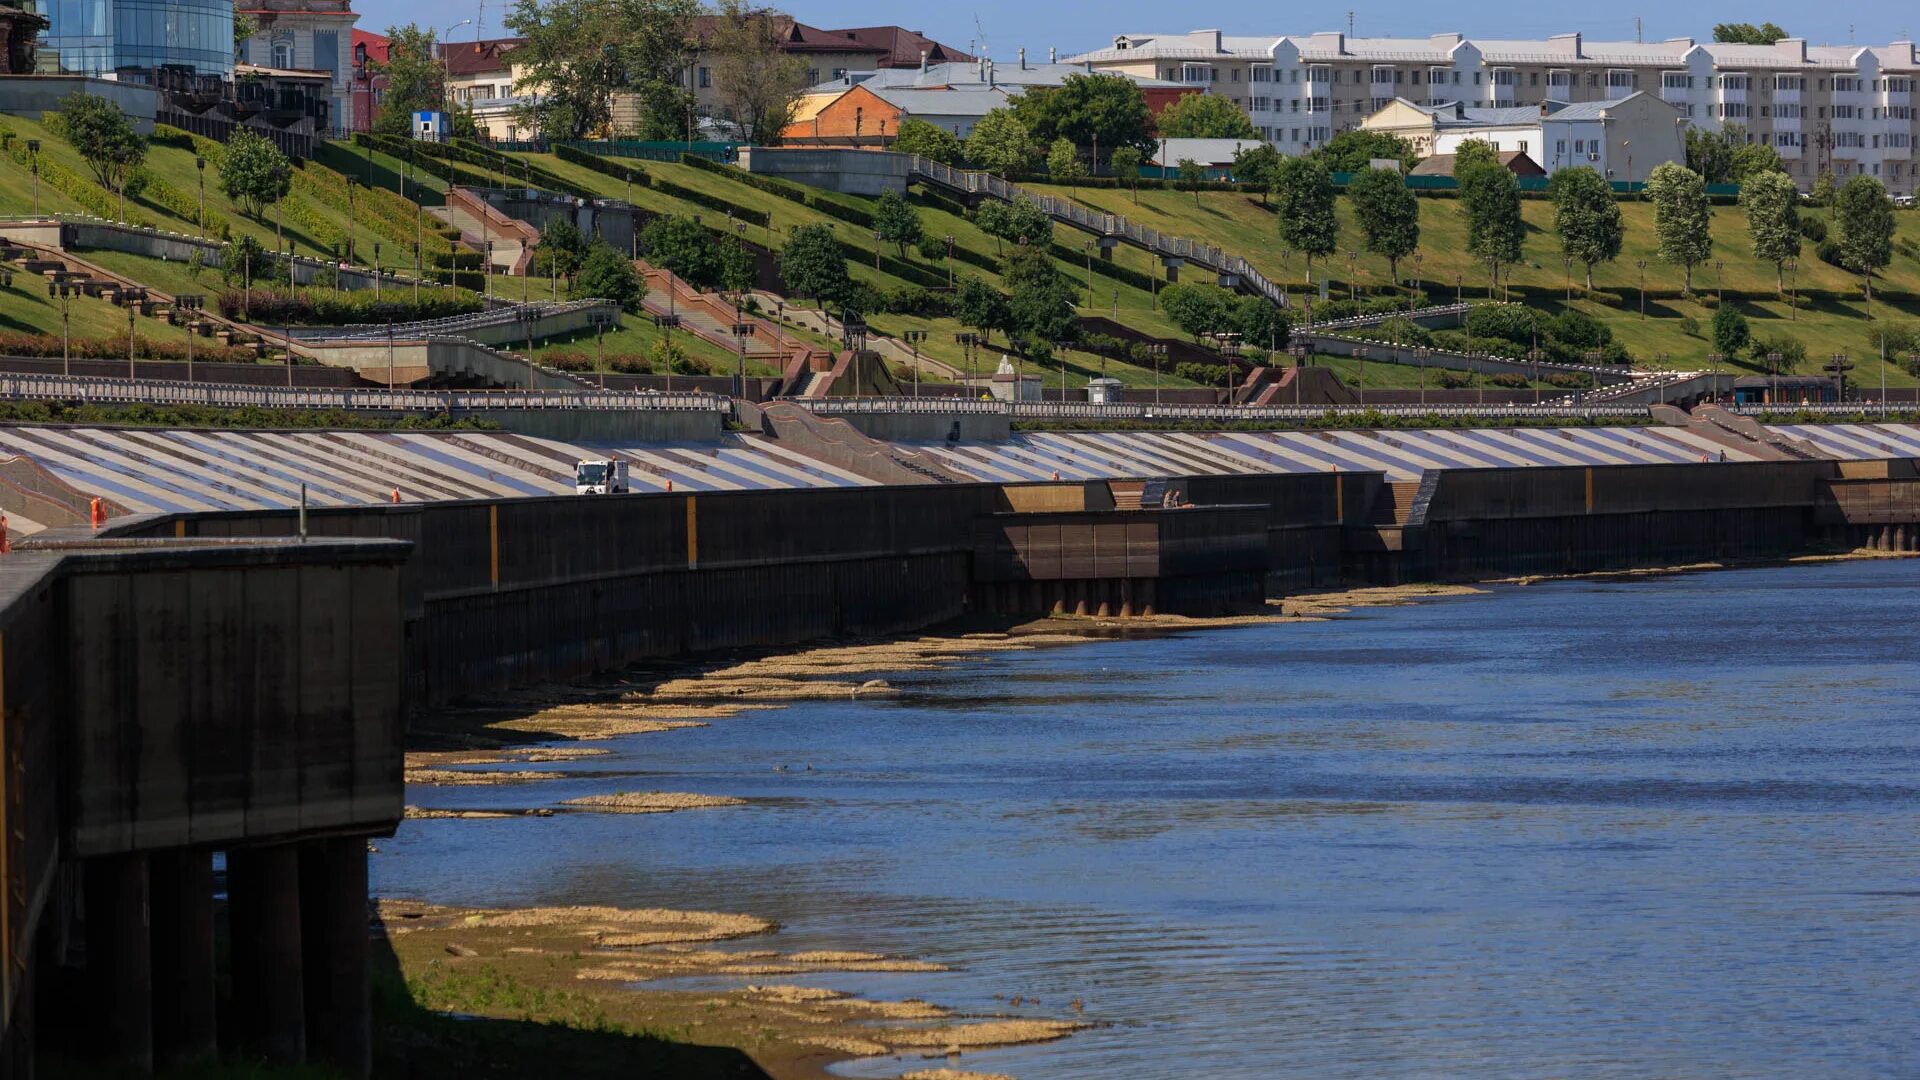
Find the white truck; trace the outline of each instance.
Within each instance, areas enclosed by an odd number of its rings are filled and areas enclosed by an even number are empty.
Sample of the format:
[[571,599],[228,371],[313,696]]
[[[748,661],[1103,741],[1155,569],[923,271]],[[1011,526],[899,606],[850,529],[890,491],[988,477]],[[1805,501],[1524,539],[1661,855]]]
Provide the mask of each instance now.
[[623,494],[629,492],[629,464],[626,460],[608,459],[587,459],[578,462],[576,468],[576,494]]

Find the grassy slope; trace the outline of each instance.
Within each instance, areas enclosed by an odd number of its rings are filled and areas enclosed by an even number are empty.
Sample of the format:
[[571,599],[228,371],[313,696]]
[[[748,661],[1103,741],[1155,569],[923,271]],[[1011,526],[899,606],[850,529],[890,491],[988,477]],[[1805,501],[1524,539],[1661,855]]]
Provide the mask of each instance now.
[[[715,195],[741,206],[771,214],[771,229],[748,227],[745,235],[752,241],[778,247],[795,226],[832,223],[838,236],[870,261],[875,245],[871,233],[804,206],[696,168],[672,163],[644,162],[649,174],[687,188]],[[1180,333],[1154,309],[1149,292],[1094,275],[1096,310],[1089,313],[1112,315],[1117,302],[1121,322],[1157,336],[1177,337]],[[911,328],[928,332],[925,354],[961,368],[965,355],[953,336],[965,329],[953,320],[877,314],[868,320],[879,332],[895,336]],[[921,207],[923,230],[933,236],[954,235],[957,246],[994,256],[999,251],[994,240],[964,219],[937,209]],[[626,182],[546,155],[527,155],[546,168],[609,198],[627,198]],[[633,202],[646,209],[714,220],[721,213],[637,184],[632,189]],[[907,282],[856,256],[849,267],[855,280],[892,289]],[[1153,377],[1150,369],[1110,362],[1107,373],[1133,384],[1150,385]],[[1099,373],[1099,358],[1073,351],[1068,358],[1069,379]],[[1063,259],[1059,267],[1084,297],[1087,278],[1084,265]],[[1116,261],[1145,274],[1151,265],[1145,253],[1122,249]],[[972,274],[999,285],[998,275],[967,264],[955,263],[955,274]],[[870,207],[872,200],[826,193],[828,197],[852,206]],[[976,365],[991,368],[1003,350],[995,347],[976,359]],[[915,253],[911,258],[936,273],[946,272],[945,260],[923,260]],[[1077,247],[1085,238],[1063,230],[1057,238],[1068,247]],[[1162,385],[1183,386],[1192,384],[1165,373]],[[884,254],[898,257],[898,249],[889,248]],[[1050,374],[1057,373],[1057,363],[1049,365]]]
[[[1710,263],[1694,272],[1696,294],[1710,294],[1723,284],[1730,303],[1737,297],[1757,336],[1790,336],[1807,345],[1810,369],[1832,352],[1847,351],[1856,362],[1855,378],[1877,384],[1880,370],[1857,277],[1815,259],[1811,242],[1803,252],[1798,280],[1802,308],[1793,320],[1786,301],[1775,294],[1773,267],[1754,260],[1739,207],[1714,207],[1715,255],[1725,263],[1723,283]],[[1710,341],[1683,333],[1681,319],[1691,316],[1706,328],[1714,311],[1678,297],[1684,283],[1681,268],[1660,261],[1653,247],[1652,205],[1633,201],[1621,205],[1628,235],[1619,261],[1596,269],[1595,289],[1614,295],[1614,305],[1581,299],[1577,266],[1573,306],[1605,320],[1636,357],[1655,366],[1703,368]],[[1163,231],[1217,244],[1248,259],[1276,281],[1303,289],[1305,267],[1301,257],[1283,258],[1275,217],[1255,196],[1221,193],[1193,193],[1141,191],[1138,206],[1125,191],[1080,189],[1079,201]],[[1484,270],[1466,254],[1466,218],[1457,200],[1423,198],[1420,278],[1448,298],[1462,280],[1467,299],[1486,296]],[[1566,303],[1566,280],[1549,202],[1529,199],[1521,204],[1529,227],[1525,264],[1512,270],[1515,297],[1556,312]],[[1920,259],[1899,252],[1876,289],[1875,318],[1920,318]],[[1356,276],[1362,288],[1387,281],[1386,260],[1368,254],[1346,199],[1337,205],[1342,227],[1336,266],[1316,265],[1315,278],[1348,279],[1346,251],[1359,251]],[[1897,237],[1920,238],[1920,212],[1896,213]],[[1638,318],[1639,259],[1647,260],[1648,319]],[[1910,386],[1917,380],[1889,364],[1888,385]],[[1039,185],[1036,190],[1069,195],[1068,188]]]

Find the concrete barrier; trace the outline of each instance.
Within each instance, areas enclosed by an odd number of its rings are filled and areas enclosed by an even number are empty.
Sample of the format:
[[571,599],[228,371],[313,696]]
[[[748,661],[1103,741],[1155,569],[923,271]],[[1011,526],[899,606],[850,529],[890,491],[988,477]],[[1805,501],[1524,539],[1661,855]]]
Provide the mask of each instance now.
[[741,147],[737,165],[748,172],[853,195],[878,196],[888,191],[905,194],[911,170],[911,157],[885,152],[836,149],[798,149],[755,147]]

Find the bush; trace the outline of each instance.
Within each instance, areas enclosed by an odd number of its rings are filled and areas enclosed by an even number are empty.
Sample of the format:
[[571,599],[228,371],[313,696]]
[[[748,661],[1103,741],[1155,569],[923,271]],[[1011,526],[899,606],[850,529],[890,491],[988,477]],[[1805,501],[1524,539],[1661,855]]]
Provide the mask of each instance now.
[[1533,311],[1521,304],[1500,303],[1475,305],[1469,312],[1467,323],[1468,332],[1475,338],[1496,338],[1522,345],[1530,345],[1537,330]]
[[1179,377],[1203,385],[1220,385],[1226,376],[1224,365],[1215,365],[1189,361],[1174,364],[1173,373]]
[[322,287],[300,288],[290,293],[285,289],[264,288],[256,284],[249,300],[240,289],[229,289],[216,296],[216,306],[222,317],[239,318],[244,303],[254,321],[301,326],[333,326],[418,321],[478,312],[484,307],[478,297],[464,291],[441,289],[423,290],[417,305],[409,292],[396,288],[385,290],[377,302],[371,289],[342,292]]
[[1679,325],[1682,333],[1690,337],[1700,338],[1700,322],[1692,316],[1685,316],[1680,321]]
[[1826,241],[1828,236],[1828,229],[1826,221],[1820,218],[1809,216],[1800,216],[1799,221],[1799,227],[1801,235],[1817,244]]
[[1515,373],[1497,373],[1487,377],[1486,382],[1489,386],[1511,389],[1525,389],[1528,385],[1528,381],[1525,376]]

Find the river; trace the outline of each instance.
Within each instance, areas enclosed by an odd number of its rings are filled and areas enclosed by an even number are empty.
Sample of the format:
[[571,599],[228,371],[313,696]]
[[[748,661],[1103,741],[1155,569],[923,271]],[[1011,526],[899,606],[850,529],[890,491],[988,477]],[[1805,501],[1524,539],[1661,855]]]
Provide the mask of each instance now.
[[[1920,561],[1871,561],[1491,588],[1481,594],[1340,617],[1004,654],[939,670],[893,675],[898,698],[809,703],[616,742],[582,777],[539,786],[542,803],[634,786],[744,796],[752,806],[661,815],[410,822],[371,861],[376,893],[486,906],[592,903],[751,912],[783,923],[778,948],[871,949],[942,961],[949,973],[822,975],[814,982],[881,997],[917,996],[963,1008],[1085,1018],[1102,1024],[1061,1042],[966,1055],[957,1066],[1041,1078],[1349,1076],[1877,1076],[1920,1075],[1920,667],[1912,656]],[[500,804],[500,788],[437,792],[436,805]],[[849,1076],[897,1076],[899,1060],[843,1065]]]

